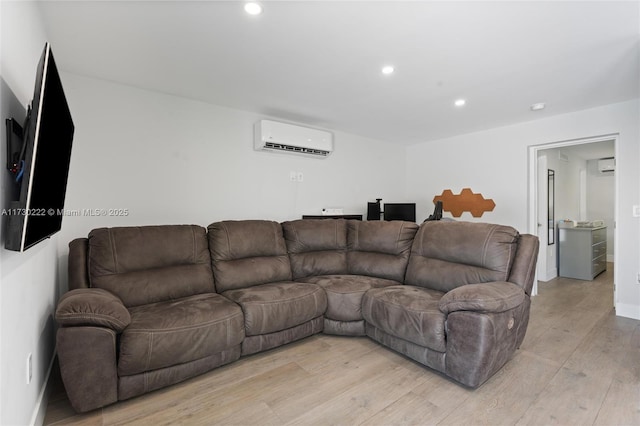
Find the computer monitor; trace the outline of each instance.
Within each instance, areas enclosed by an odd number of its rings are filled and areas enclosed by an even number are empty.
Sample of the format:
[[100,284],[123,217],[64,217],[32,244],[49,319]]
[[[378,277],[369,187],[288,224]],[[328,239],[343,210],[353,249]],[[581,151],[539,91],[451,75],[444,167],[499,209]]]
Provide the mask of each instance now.
[[385,203],[383,216],[385,221],[398,220],[416,222],[416,203]]

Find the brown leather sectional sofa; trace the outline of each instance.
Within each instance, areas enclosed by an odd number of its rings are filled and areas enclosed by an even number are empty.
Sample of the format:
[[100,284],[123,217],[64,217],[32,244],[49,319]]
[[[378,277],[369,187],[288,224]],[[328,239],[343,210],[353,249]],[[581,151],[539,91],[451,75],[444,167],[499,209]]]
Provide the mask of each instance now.
[[281,223],[270,221],[227,221],[211,224],[207,229],[192,225],[102,228],[70,243],[69,264],[69,292],[63,295],[56,310],[58,355],[63,381],[74,410],[84,412],[185,380],[248,355],[270,349],[321,332],[338,335],[366,336],[470,387],[478,387],[506,363],[520,344],[526,332],[539,240],[507,226],[462,222],[426,222],[421,226],[408,222],[368,222],[340,220],[299,220]]

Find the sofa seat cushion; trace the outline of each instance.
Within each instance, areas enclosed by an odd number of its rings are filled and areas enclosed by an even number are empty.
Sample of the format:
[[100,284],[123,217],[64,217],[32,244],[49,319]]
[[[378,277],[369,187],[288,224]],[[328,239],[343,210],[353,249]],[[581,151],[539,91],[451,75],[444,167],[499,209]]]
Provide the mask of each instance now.
[[300,325],[324,314],[327,306],[327,299],[324,290],[317,285],[306,283],[299,283],[287,281],[261,285],[240,289],[225,291],[223,295],[240,305],[244,314],[246,336],[260,335],[279,331]]
[[403,285],[393,286],[369,290],[363,297],[362,310],[363,316],[366,322],[389,334],[424,347],[441,352],[446,352],[445,327],[445,315],[439,310],[438,303],[444,293],[426,288]]
[[243,317],[240,307],[222,296],[214,293],[197,295],[175,300],[130,308],[131,322],[121,335],[118,368],[119,376],[131,375],[180,364],[200,359],[218,353],[241,343],[244,338]]
[[362,297],[369,290],[373,288],[379,288],[400,285],[401,283],[391,280],[366,276],[352,275],[324,275],[326,276],[310,277],[302,279],[300,281],[313,283],[318,285],[325,290],[327,298],[327,309],[324,316],[332,320],[345,321],[358,321],[363,319],[362,314]]

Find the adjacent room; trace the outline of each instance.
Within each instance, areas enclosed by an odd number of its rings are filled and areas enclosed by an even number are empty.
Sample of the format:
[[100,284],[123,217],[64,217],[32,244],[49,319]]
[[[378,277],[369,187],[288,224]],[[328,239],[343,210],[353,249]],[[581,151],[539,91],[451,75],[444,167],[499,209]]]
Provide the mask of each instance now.
[[[194,1],[4,1],[0,2],[0,112],[7,125],[0,138],[2,212],[0,262],[0,424],[545,424],[627,425],[640,423],[640,78],[640,1]],[[301,277],[320,289],[325,278],[305,277],[301,270],[327,264],[316,260],[300,267],[293,257],[310,248],[306,223],[314,223],[319,250],[333,250],[362,263],[346,272],[368,276],[372,288],[408,283],[422,230],[436,222],[452,229],[499,230],[513,247],[527,245],[534,268],[526,271],[523,252],[505,251],[505,278],[490,280],[501,296],[510,291],[509,305],[487,320],[518,331],[504,353],[443,350],[454,338],[455,323],[442,302],[453,290],[438,287],[440,332],[415,345],[373,319],[382,309],[373,296],[356,302],[359,325],[330,315],[332,295],[313,295],[313,314],[303,338],[286,337],[300,329],[282,325],[277,346],[272,335],[246,343],[252,326],[246,305],[229,303],[224,307],[245,320],[243,332],[229,338],[221,359],[179,380],[172,376],[155,389],[151,355],[134,383],[112,385],[113,398],[85,404],[64,385],[59,360],[61,351],[59,303],[74,286],[79,268],[93,268],[70,242],[102,236],[116,265],[116,241],[131,241],[103,229],[175,226],[176,239],[150,238],[161,246],[198,250],[221,293],[239,291],[235,283],[225,284],[218,261],[285,256],[290,280]],[[39,134],[40,107],[52,57],[73,123],[69,145],[34,158],[33,166],[49,161],[40,183],[64,175],[56,230],[27,242],[21,234],[36,211],[14,203],[23,187],[20,150],[13,143]],[[474,256],[487,245],[456,247],[446,254],[461,261]],[[281,233],[277,251],[258,237],[272,225]],[[384,246],[389,239],[364,238],[375,226],[397,239],[397,248]],[[113,353],[112,368],[124,375],[126,353]],[[225,252],[216,246],[234,238],[247,243]],[[432,247],[451,247],[457,240],[443,237]],[[113,332],[113,348],[124,345],[120,330]],[[469,355],[456,366],[446,364],[461,352]],[[491,334],[476,323],[466,334]],[[144,261],[148,247],[129,251]],[[587,237],[589,242],[572,244],[573,234]],[[357,257],[380,250],[386,257]],[[241,357],[234,345],[244,338]],[[487,369],[468,379],[472,368]],[[406,262],[398,268],[390,253]],[[193,241],[184,236],[187,228],[194,230]],[[120,311],[127,325],[129,306]],[[234,226],[251,223],[251,232]],[[117,265],[105,275],[121,274]]]

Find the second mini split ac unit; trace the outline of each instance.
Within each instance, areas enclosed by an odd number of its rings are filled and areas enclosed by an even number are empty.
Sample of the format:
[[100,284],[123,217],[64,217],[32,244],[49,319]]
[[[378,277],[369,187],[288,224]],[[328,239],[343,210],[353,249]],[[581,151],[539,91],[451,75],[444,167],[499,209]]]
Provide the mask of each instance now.
[[598,169],[600,173],[613,173],[615,170],[615,159],[613,158],[605,158],[598,160]]
[[266,151],[290,153],[311,156],[318,158],[325,158],[333,152],[333,135],[329,132],[296,125],[267,120],[261,120],[255,124],[254,143],[254,149]]

